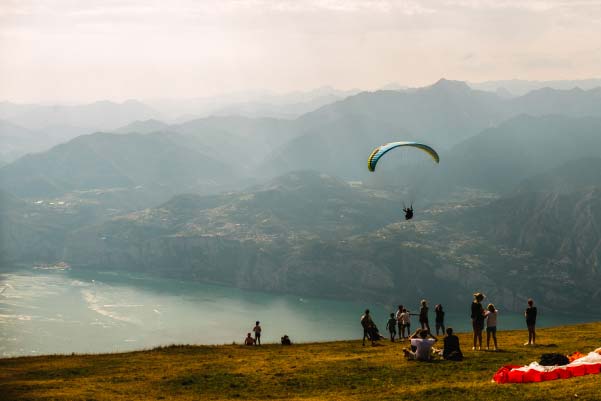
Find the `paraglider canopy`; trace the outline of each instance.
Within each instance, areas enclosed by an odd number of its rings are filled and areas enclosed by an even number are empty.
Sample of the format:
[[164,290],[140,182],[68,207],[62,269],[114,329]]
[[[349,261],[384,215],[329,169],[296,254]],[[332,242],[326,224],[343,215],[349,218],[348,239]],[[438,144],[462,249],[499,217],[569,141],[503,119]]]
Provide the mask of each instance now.
[[438,164],[440,160],[438,153],[434,149],[427,145],[421,143],[404,141],[400,141],[398,142],[393,142],[382,145],[374,149],[370,155],[368,159],[368,167],[369,171],[374,172],[377,164],[381,157],[388,152],[393,149],[400,147],[413,147],[421,150],[427,153]]

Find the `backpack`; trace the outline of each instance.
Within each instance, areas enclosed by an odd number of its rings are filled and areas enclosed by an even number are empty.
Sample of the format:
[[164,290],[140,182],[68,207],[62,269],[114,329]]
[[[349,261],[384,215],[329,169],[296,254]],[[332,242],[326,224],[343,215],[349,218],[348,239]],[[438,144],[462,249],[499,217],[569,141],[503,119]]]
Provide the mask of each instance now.
[[556,353],[547,353],[542,355],[539,364],[543,366],[567,365],[569,363],[569,359],[564,355]]

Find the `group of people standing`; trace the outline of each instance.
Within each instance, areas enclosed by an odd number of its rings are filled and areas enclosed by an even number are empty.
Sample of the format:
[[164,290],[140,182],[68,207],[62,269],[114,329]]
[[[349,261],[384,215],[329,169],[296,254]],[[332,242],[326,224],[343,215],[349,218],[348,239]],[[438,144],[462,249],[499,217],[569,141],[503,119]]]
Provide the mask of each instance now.
[[[497,337],[497,316],[499,311],[495,308],[494,304],[489,303],[486,309],[483,307],[482,302],[485,297],[481,292],[473,293],[474,297],[471,307],[471,314],[473,333],[473,350],[482,350],[482,331],[483,333],[485,321],[487,337],[486,344],[486,349],[490,349],[490,341],[492,336],[494,345],[493,350],[498,350]],[[535,330],[537,314],[537,310],[532,299],[528,299],[527,303],[528,305],[524,313],[529,337],[528,342],[523,345],[536,345],[536,335]]]
[[[410,313],[403,305],[399,305],[396,313],[391,313],[386,325],[386,329],[389,334],[391,342],[395,342],[398,329],[398,337],[401,342],[409,338],[412,348],[404,350],[405,356],[412,359],[424,360],[429,359],[430,352],[440,333],[445,334],[444,345],[441,354],[445,359],[462,360],[458,337],[454,335],[452,328],[445,328],[445,313],[441,304],[437,304],[434,309],[435,313],[435,325],[436,337],[432,334],[429,322],[429,308],[426,300],[421,300],[419,314]],[[485,309],[482,303],[485,297],[481,292],[473,293],[474,299],[471,305],[471,316],[473,332],[473,350],[482,350],[482,333],[486,323],[486,349],[490,349],[492,338],[494,352],[498,350],[497,333],[497,321],[498,311],[493,303],[489,303]],[[373,345],[377,345],[377,341],[385,338],[379,332],[367,308],[361,318],[361,322],[363,329],[363,346],[367,338]],[[528,307],[524,313],[529,335],[528,342],[523,345],[535,345],[536,337],[535,329],[537,310],[532,299],[528,299]],[[420,327],[411,335],[411,316],[418,316]]]
[[[426,300],[422,300],[420,304],[420,309],[419,314],[411,314],[403,305],[399,305],[395,314],[391,313],[387,326],[390,336],[390,340],[394,343],[396,335],[396,327],[398,327],[399,339],[402,340],[410,338],[411,316],[419,316],[420,328],[429,332],[431,331],[429,321],[429,308]],[[444,317],[445,313],[441,304],[437,304],[434,309],[435,313],[435,323],[436,335],[438,335],[445,332]]]
[[[406,339],[410,339],[411,329],[411,316],[419,316],[420,329],[430,333],[429,314],[429,308],[426,300],[422,300],[420,304],[420,309],[418,314],[411,313],[402,305],[398,305],[398,309],[395,313],[391,313],[386,325],[386,329],[389,334],[391,342],[395,342],[397,334],[400,341],[404,341]],[[376,326],[371,317],[369,309],[367,309],[361,318],[361,323],[364,330],[363,345],[365,345],[365,339],[371,340],[373,346],[381,337]],[[435,305],[435,320],[436,336],[440,333],[444,334],[445,331],[444,318],[445,313],[441,304]]]
[[473,345],[472,350],[480,350],[482,347],[482,333],[484,329],[484,324],[486,320],[487,343],[486,348],[490,350],[490,339],[493,338],[495,352],[498,348],[496,333],[497,329],[497,317],[498,311],[492,303],[489,304],[485,310],[482,304],[484,297],[483,293],[474,293],[474,300],[471,306],[471,316],[473,332]]

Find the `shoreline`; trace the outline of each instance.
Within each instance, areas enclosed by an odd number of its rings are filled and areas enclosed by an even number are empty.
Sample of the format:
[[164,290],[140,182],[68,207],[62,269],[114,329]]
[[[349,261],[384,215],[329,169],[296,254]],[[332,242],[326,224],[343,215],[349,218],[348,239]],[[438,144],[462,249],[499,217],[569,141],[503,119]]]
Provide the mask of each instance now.
[[[69,353],[45,354],[33,355],[23,355],[4,357],[0,357],[0,362],[8,360],[13,360],[21,358],[75,357],[99,356],[135,354],[157,352],[170,349],[196,348],[219,349],[241,348],[246,349],[276,347],[283,347],[279,342],[265,342],[258,346],[246,346],[241,342],[231,342],[233,343],[213,344],[192,343],[188,344],[172,344],[158,345],[154,347],[112,352],[86,353],[79,353],[75,352]],[[293,346],[322,346],[361,343],[361,338],[327,341],[321,341],[293,342]],[[590,322],[537,328],[537,333],[543,333],[557,329],[572,329],[581,326],[599,326],[601,329],[601,320]],[[527,341],[528,336],[526,327],[522,330],[518,329],[502,330],[497,330],[497,335],[500,339],[503,335],[518,335],[523,332]],[[380,344],[384,344],[392,346],[408,346],[410,341],[398,341],[398,339],[392,344],[387,336],[385,339],[380,340]],[[527,348],[536,349],[556,348],[557,344],[544,344],[540,343],[533,346]],[[472,331],[455,331],[454,333],[461,338],[466,336],[471,337]],[[486,328],[483,331],[483,338],[486,342]],[[487,350],[481,350],[481,352],[494,352]],[[601,348],[601,337],[598,344]],[[387,332],[380,331],[383,336]],[[441,334],[438,339],[445,337]],[[367,344],[365,348],[371,348]]]

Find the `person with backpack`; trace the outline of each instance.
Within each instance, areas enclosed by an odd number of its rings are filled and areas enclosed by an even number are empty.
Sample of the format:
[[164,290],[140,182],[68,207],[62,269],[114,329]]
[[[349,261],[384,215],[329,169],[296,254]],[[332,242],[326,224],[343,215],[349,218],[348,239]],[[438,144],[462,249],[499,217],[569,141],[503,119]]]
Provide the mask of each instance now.
[[364,313],[361,317],[360,322],[363,328],[363,344],[361,345],[365,346],[365,340],[366,338],[372,341],[372,345],[375,345],[375,341],[373,337],[372,338],[372,333],[374,324],[371,318],[369,309],[366,309]]

